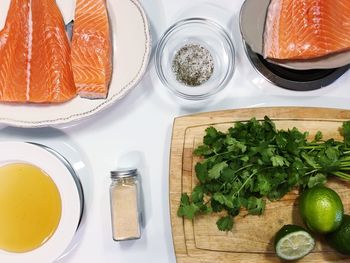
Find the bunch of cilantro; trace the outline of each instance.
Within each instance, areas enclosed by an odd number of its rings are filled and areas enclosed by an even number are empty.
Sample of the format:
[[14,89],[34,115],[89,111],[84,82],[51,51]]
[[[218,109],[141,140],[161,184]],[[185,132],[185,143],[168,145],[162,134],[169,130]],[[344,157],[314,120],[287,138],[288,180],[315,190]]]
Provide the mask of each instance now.
[[333,139],[323,140],[321,131],[317,133],[313,141],[307,141],[309,133],[301,132],[296,128],[288,130],[277,130],[274,123],[266,115],[263,121],[258,121],[254,118],[246,122],[237,122],[226,133],[219,131],[213,127],[207,128],[202,144],[193,151],[195,155],[203,157],[202,161],[198,162],[195,167],[196,175],[199,182],[195,187],[190,195],[182,193],[180,205],[178,209],[178,216],[193,219],[196,215],[217,212],[222,212],[223,216],[217,221],[218,230],[225,231],[231,230],[233,226],[233,218],[240,213],[241,208],[247,209],[248,213],[254,215],[261,215],[265,210],[266,198],[272,201],[280,199],[295,187],[310,188],[318,184],[324,184],[329,176],[336,176],[342,179],[350,180],[350,175],[346,172],[350,171],[350,122],[344,122],[340,131],[343,136],[344,141],[337,141]]

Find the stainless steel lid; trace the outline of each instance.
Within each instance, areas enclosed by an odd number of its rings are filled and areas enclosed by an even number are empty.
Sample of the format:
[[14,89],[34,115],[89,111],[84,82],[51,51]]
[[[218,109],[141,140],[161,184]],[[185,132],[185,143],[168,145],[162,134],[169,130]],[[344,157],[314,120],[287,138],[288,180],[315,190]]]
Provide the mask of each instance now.
[[137,169],[120,169],[122,170],[111,171],[111,178],[115,178],[114,179],[118,178],[122,178],[133,177],[137,176]]

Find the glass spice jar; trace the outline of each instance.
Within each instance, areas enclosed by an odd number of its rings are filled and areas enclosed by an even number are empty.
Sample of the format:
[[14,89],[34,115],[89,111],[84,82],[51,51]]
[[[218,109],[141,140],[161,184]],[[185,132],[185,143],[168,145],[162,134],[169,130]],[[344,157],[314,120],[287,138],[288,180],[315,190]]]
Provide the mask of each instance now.
[[140,181],[139,181],[137,169],[131,169],[127,170],[111,171],[111,176],[112,182],[110,186],[110,201],[111,213],[112,227],[113,239],[117,241],[137,239],[141,238],[141,223],[140,200]]

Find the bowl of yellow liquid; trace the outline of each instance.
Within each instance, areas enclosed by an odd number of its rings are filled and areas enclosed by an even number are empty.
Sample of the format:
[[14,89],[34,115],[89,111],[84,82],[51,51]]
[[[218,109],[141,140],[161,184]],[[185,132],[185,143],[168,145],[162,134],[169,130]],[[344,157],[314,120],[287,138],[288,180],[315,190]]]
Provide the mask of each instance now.
[[0,262],[34,262],[38,263],[45,262],[52,262],[64,252],[71,242],[77,230],[81,216],[81,197],[76,182],[67,166],[53,154],[38,145],[19,142],[1,142],[0,147],[0,240]]

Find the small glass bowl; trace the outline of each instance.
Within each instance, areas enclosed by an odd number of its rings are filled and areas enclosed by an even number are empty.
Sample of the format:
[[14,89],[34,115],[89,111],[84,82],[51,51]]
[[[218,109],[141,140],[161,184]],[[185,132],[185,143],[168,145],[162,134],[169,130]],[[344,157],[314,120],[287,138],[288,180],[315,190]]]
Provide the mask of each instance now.
[[[155,63],[156,71],[163,85],[180,97],[189,100],[198,100],[205,99],[223,89],[233,74],[235,61],[235,52],[233,44],[229,36],[223,28],[215,22],[204,18],[191,18],[177,22],[166,31],[161,38],[157,46],[155,56]],[[178,81],[172,69],[172,63],[175,55],[185,44],[198,44],[204,47],[211,53],[214,63],[214,71],[210,78],[205,82],[198,86],[187,86]]]

